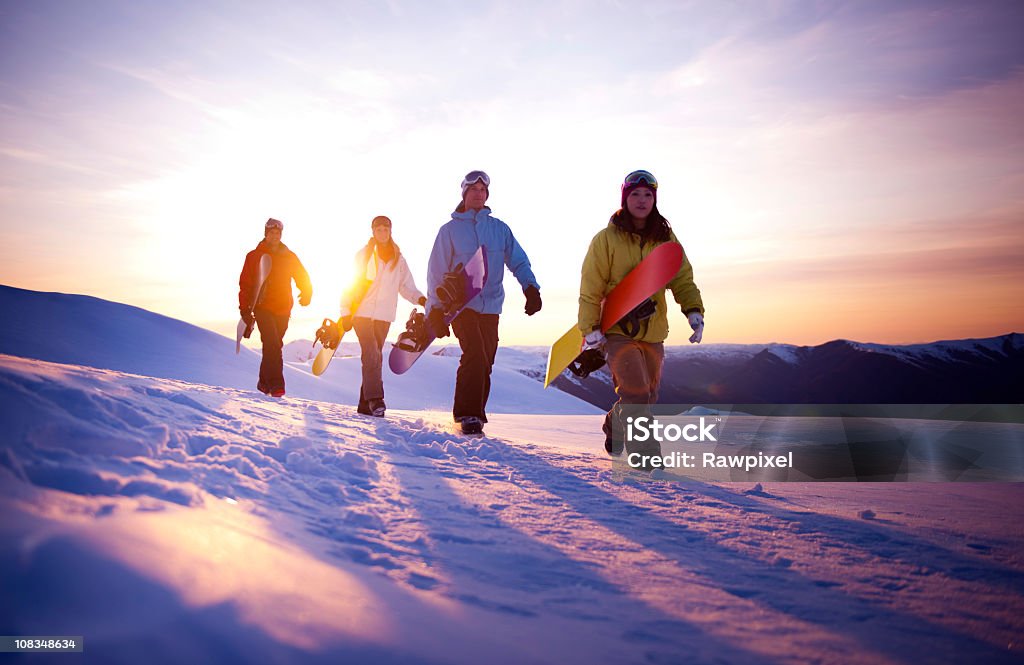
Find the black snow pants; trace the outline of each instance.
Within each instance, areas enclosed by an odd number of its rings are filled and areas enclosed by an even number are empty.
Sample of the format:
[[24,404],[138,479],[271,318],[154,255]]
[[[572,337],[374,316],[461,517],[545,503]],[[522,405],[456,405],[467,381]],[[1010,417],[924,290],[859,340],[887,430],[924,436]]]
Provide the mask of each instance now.
[[276,315],[257,307],[254,314],[261,338],[263,351],[259,377],[258,390],[267,393],[285,390],[285,382],[283,374],[283,359],[282,355],[283,339],[289,324],[289,315]]
[[456,420],[474,415],[487,423],[486,406],[489,395],[491,382],[490,377],[498,345],[498,334],[499,314],[483,314],[473,310],[465,309],[452,323],[452,329],[460,344],[462,354],[457,372],[453,411],[453,415]]

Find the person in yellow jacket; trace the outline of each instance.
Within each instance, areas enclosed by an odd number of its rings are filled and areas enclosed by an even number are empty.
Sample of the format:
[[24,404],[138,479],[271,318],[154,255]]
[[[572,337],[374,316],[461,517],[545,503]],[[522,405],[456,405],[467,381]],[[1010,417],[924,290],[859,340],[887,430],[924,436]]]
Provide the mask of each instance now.
[[[656,404],[664,359],[664,341],[668,335],[668,307],[663,289],[630,313],[631,324],[620,322],[603,334],[600,329],[602,299],[654,248],[661,243],[678,241],[669,223],[657,209],[657,179],[647,171],[639,170],[628,173],[621,187],[621,208],[612,215],[607,226],[596,234],[591,242],[581,270],[578,326],[584,337],[583,351],[594,350],[604,355],[612,375],[618,400],[606,416],[603,426],[606,452],[613,455],[621,454],[624,437],[622,424],[618,414],[623,404]],[[704,308],[699,289],[694,283],[692,267],[684,252],[683,262],[678,273],[667,285],[693,331],[690,342],[699,343],[702,337]]]

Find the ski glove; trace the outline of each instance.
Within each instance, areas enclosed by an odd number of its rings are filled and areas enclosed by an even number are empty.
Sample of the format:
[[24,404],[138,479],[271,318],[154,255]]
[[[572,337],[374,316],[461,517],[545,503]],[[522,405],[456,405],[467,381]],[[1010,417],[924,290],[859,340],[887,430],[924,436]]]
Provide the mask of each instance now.
[[693,312],[688,315],[688,321],[690,326],[694,332],[689,339],[690,343],[700,343],[702,339],[702,335],[704,327],[704,320],[702,314],[699,312]]
[[418,301],[417,302],[419,306],[424,307],[425,307],[427,301],[426,297],[420,297]]
[[606,340],[604,334],[599,330],[594,330],[585,336],[583,345],[581,351],[596,350],[603,352]]
[[524,294],[526,297],[525,312],[529,317],[540,311],[542,307],[542,302],[539,290],[536,286],[530,285],[524,290]]
[[353,319],[352,315],[348,315],[340,318],[338,324],[341,329],[345,331],[351,330],[353,326]]
[[251,328],[254,325],[255,321],[254,315],[251,311],[243,309],[239,309],[241,320],[245,322],[246,326]]
[[430,330],[436,338],[448,337],[450,333],[448,324],[444,321],[444,312],[439,308],[434,308],[429,313],[427,317],[427,322]]
[[302,293],[299,297],[299,304],[304,307],[309,305],[311,301],[312,294]]

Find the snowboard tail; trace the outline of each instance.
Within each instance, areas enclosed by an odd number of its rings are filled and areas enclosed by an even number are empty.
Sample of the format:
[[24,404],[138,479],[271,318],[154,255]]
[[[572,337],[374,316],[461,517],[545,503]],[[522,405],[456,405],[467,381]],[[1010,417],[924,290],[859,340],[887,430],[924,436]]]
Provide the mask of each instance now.
[[[344,328],[341,324],[341,319],[336,323],[326,317],[315,334],[314,347],[317,342],[321,342],[321,348],[314,360],[312,368],[314,376],[321,376],[327,369],[345,335],[352,327]],[[352,317],[356,314],[362,302],[373,283],[373,279],[361,279],[357,277],[355,283],[349,287],[350,301],[348,307]],[[325,327],[337,325],[340,334],[336,345],[332,348],[323,345],[323,339],[326,332]]]
[[549,352],[544,383],[545,388],[572,363],[579,354],[583,341],[583,336],[578,327],[574,325],[553,344]]
[[[250,313],[262,298],[266,285],[266,281],[270,273],[272,266],[272,259],[269,254],[265,254],[260,258],[259,275],[259,285],[255,299],[250,308]],[[254,324],[248,324],[241,318],[236,327],[236,354],[240,354],[241,342],[243,338],[248,339],[252,332]]]
[[[337,324],[329,319],[324,319],[321,328],[317,330],[315,342],[320,341],[322,345],[320,350],[314,360],[312,367],[313,374],[320,377],[327,369],[337,350],[340,346],[341,341],[349,329],[343,328],[338,322]],[[339,335],[337,344],[332,347],[323,346],[323,330],[328,325],[332,326],[337,325],[339,329]]]

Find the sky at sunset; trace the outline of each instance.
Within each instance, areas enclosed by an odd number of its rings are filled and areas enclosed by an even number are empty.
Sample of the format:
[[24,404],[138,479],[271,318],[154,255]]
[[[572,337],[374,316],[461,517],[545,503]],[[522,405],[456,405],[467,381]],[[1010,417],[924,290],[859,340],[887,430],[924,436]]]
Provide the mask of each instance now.
[[[309,268],[315,291],[312,307],[295,309],[287,339],[311,336],[323,317],[334,317],[354,253],[368,240],[373,216],[386,214],[422,290],[433,237],[459,201],[461,177],[472,168],[489,171],[491,211],[509,224],[532,261],[545,303],[542,312],[527,319],[519,286],[509,274],[501,334],[504,344],[549,344],[576,320],[580,265],[590,239],[618,207],[620,180],[632,169],[645,168],[659,177],[658,207],[672,224],[690,259],[708,311],[704,342],[815,344],[838,338],[887,344],[1024,333],[1024,3],[1020,2],[382,2],[4,2],[0,14],[0,283],[31,289],[86,294],[140,306],[230,335],[237,320],[237,280],[245,253],[257,245],[269,215],[285,221],[283,240]],[[678,311],[670,316],[670,344],[684,343],[690,332]],[[412,307],[402,302],[392,338]]]

